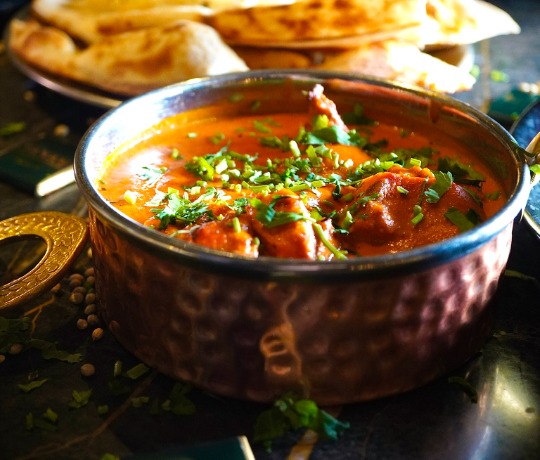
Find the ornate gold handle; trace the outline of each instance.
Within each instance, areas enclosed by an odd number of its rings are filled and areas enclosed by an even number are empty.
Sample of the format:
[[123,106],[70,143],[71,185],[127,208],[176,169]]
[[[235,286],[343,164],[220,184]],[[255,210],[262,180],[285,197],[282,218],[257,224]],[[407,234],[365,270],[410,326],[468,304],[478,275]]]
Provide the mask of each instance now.
[[70,265],[79,255],[83,249],[87,234],[87,225],[84,220],[76,216],[54,211],[45,211],[16,216],[0,222],[0,244],[5,240],[36,236],[44,241],[46,245],[45,253],[41,259],[32,269],[22,276],[0,287],[0,310],[20,304],[48,290],[61,280]]

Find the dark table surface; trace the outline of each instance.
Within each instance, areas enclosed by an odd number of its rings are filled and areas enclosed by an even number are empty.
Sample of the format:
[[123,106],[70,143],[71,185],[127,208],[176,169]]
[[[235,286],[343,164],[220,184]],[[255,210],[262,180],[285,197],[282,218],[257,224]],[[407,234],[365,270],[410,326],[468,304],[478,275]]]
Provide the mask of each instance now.
[[[4,353],[0,369],[0,458],[101,459],[106,453],[122,457],[136,456],[169,448],[222,440],[243,435],[252,438],[255,419],[268,406],[228,399],[191,389],[186,396],[194,403],[195,413],[183,415],[157,408],[170,397],[174,381],[151,372],[138,379],[121,381],[126,393],[114,391],[110,386],[113,364],[121,360],[125,370],[138,362],[117,344],[106,330],[103,339],[93,342],[89,330],[78,330],[77,320],[85,317],[84,306],[71,303],[69,280],[65,278],[58,293],[48,292],[20,307],[0,311],[0,317],[8,319],[30,318],[33,337],[56,343],[56,349],[80,354],[81,362],[70,363],[56,358],[46,359],[36,347],[17,353]],[[463,378],[477,392],[478,400],[474,403],[463,386],[452,384],[447,376],[409,393],[334,409],[340,420],[351,423],[338,442],[324,442],[292,432],[274,444],[271,454],[252,442],[257,460],[284,459],[540,459],[540,241],[521,218],[515,221],[512,249],[507,268],[493,300],[496,318],[493,334],[476,356],[451,375]],[[521,83],[537,83],[540,79],[540,3],[536,0],[492,1],[511,14],[523,29],[520,35],[502,36],[473,45],[474,59],[482,73],[473,90],[456,96],[488,112],[509,129],[515,117],[536,95],[517,91]],[[0,53],[0,127],[10,122],[25,121],[25,131],[11,136],[0,136],[0,157],[14,148],[26,148],[44,137],[53,136],[59,125],[66,125],[70,132],[63,140],[74,147],[88,125],[105,111],[63,96],[28,79],[13,66],[6,53]],[[32,211],[57,210],[85,216],[86,208],[74,184],[41,198],[6,182],[0,182],[0,220]],[[35,258],[42,248],[28,242],[18,247],[0,244],[0,283],[5,284],[21,266]],[[59,416],[52,431],[49,424],[36,423],[31,431],[25,426],[28,413],[41,421],[48,408]],[[73,390],[81,392],[93,389],[89,403],[79,408],[69,408]],[[89,379],[81,376],[80,365],[85,362],[95,363],[97,373]],[[91,264],[85,252],[67,273],[85,270]],[[18,385],[46,378],[42,386],[26,394]],[[228,460],[226,452],[208,457]],[[100,415],[98,408],[107,405],[110,411]],[[1,11],[4,25],[9,16]]]

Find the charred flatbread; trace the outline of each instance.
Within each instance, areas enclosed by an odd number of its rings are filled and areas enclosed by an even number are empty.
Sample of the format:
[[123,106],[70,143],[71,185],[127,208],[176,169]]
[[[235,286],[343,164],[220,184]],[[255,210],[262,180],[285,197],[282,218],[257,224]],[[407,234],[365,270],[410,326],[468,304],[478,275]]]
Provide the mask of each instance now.
[[502,10],[482,0],[122,0],[32,0],[32,20],[13,22],[10,33],[10,50],[26,62],[50,73],[121,95],[134,95],[165,85],[194,77],[254,69],[313,68],[342,71],[409,83],[448,93],[471,89],[474,79],[467,71],[435,58],[424,51],[471,43],[496,35],[519,32],[519,26]]
[[425,0],[299,0],[289,5],[268,6],[221,11],[207,18],[208,23],[216,29],[226,42],[238,45],[261,45],[268,44],[285,46],[303,42],[338,39],[338,38],[362,36],[369,34],[397,31],[420,26],[425,15]]
[[181,20],[191,20],[204,23],[206,17],[216,12],[236,8],[244,8],[247,4],[251,7],[265,5],[274,5],[290,3],[295,0],[125,0],[121,1],[101,0],[33,0],[31,6],[32,14],[42,22],[60,29],[66,32],[71,36],[87,44],[96,42],[107,36],[148,27],[161,26]]
[[471,89],[475,81],[474,77],[470,73],[455,66],[446,63],[420,50],[415,46],[405,42],[389,40],[381,42],[369,44],[358,48],[328,55],[322,64],[315,66],[320,69],[349,72],[421,86],[436,91],[450,93]]
[[427,48],[445,47],[472,44],[495,36],[520,33],[520,27],[508,13],[492,4],[481,0],[428,0],[426,6],[426,17],[423,24],[421,34],[421,40]]
[[108,91],[124,95],[133,95],[173,83],[196,77],[248,70],[244,62],[221,39],[214,29],[203,24],[191,21],[181,21],[161,27],[154,27],[118,34],[101,40],[83,49],[79,49],[71,37],[59,29],[42,25],[35,21],[26,21],[14,20],[11,25],[10,46],[13,51],[28,63],[58,75]]

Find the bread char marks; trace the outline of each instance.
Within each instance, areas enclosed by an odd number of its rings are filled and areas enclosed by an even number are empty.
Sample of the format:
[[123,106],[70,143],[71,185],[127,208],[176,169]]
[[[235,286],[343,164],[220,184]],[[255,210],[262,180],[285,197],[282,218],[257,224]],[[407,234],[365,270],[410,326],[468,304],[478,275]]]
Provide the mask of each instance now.
[[[107,45],[108,41],[112,46],[117,41],[116,37],[107,38],[103,39],[101,47],[96,52],[96,58],[101,59],[109,67],[112,74],[121,75],[126,75],[133,72],[136,72],[149,78],[161,75],[166,71],[170,70],[174,62],[174,57],[175,49],[169,46],[161,46],[161,43],[156,42],[153,31],[149,30],[148,33],[141,34],[141,39],[136,41],[132,45],[132,52],[120,55],[114,61],[110,61],[108,56]],[[187,28],[185,23],[181,23],[171,25],[163,30],[164,33],[173,32],[177,29],[180,31]],[[141,54],[146,55],[143,62],[140,58]]]
[[421,0],[404,0],[400,2],[385,0],[365,2],[358,0],[299,0],[289,5],[240,9],[219,12],[207,18],[209,24],[216,28],[224,40],[236,44],[263,44],[269,41],[286,43],[298,41],[315,40],[324,40],[363,35],[368,33],[392,30],[397,31],[419,25],[425,15],[425,2]]

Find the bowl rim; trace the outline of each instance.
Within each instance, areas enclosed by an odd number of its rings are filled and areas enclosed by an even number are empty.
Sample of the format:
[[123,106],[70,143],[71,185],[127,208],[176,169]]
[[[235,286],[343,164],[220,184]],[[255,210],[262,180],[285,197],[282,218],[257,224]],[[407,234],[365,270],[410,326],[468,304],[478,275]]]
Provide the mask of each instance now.
[[[521,154],[521,149],[511,134],[492,118],[470,105],[447,95],[401,83],[339,72],[304,70],[255,70],[194,79],[160,88],[128,100],[107,112],[95,122],[82,137],[75,152],[74,167],[76,182],[92,211],[105,220],[130,242],[167,258],[173,258],[185,266],[204,271],[253,279],[301,282],[332,281],[336,282],[402,275],[435,267],[466,256],[497,236],[509,225],[525,206],[530,188],[530,171]],[[470,117],[492,132],[494,137],[514,153],[518,167],[516,185],[505,204],[496,214],[472,229],[440,242],[400,252],[373,256],[357,257],[341,261],[317,261],[266,257],[252,258],[215,250],[164,235],[139,223],[123,214],[103,199],[92,182],[86,169],[87,153],[94,138],[99,136],[104,127],[127,112],[135,112],[148,101],[171,97],[203,87],[214,88],[246,82],[251,83],[266,80],[286,80],[291,79],[320,81],[340,79],[346,81],[357,82],[411,94],[416,97],[433,99]]]

